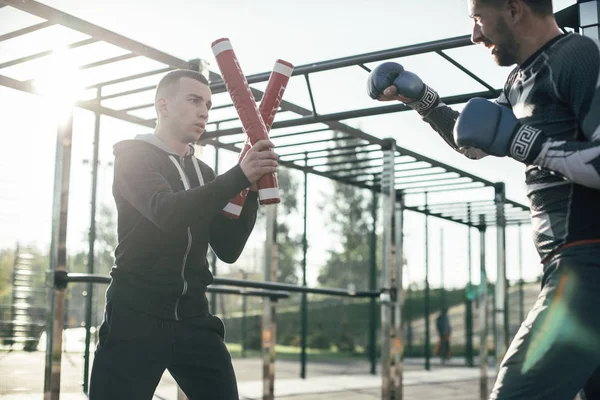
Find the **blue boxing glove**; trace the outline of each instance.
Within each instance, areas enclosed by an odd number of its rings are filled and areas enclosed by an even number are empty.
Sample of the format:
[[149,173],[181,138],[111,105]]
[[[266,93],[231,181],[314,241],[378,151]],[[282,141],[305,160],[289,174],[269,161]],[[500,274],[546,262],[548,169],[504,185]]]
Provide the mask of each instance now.
[[367,90],[370,97],[374,99],[378,99],[382,96],[385,89],[390,86],[395,86],[398,95],[412,100],[412,101],[404,103],[424,116],[439,103],[439,97],[437,93],[423,82],[417,75],[404,69],[402,65],[394,62],[385,62],[376,67],[370,72],[367,83]]
[[454,129],[454,138],[457,145],[461,147],[471,147],[479,149],[491,155],[502,157],[507,156],[530,165],[539,154],[546,138],[540,130],[529,125],[522,125],[509,108],[483,98],[473,98],[467,102],[456,122]]

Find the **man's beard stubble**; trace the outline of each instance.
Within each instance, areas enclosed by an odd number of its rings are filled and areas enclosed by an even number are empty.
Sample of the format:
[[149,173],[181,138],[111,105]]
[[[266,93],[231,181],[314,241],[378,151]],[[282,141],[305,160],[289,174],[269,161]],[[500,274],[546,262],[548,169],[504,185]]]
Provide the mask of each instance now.
[[517,63],[516,56],[518,51],[519,45],[514,35],[510,30],[505,21],[499,18],[496,26],[497,28],[497,36],[502,38],[502,43],[497,44],[495,43],[491,43],[495,46],[492,55],[496,63],[500,66],[510,66]]

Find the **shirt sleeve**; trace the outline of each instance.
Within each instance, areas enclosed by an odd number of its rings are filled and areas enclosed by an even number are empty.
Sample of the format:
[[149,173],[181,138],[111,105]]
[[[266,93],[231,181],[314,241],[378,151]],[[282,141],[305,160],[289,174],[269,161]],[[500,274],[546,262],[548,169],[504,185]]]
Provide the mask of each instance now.
[[572,181],[588,187],[600,189],[600,43],[590,38],[584,38],[577,47],[571,50],[571,57],[553,68],[552,72],[558,97],[570,106],[578,122],[578,131],[573,133],[573,140],[555,140],[549,139],[544,142],[540,152],[532,164],[560,173],[567,178]]

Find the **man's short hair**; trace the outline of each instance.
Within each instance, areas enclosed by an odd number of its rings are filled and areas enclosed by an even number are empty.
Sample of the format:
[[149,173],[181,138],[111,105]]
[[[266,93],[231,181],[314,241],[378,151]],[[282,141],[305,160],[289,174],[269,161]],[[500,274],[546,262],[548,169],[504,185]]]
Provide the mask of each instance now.
[[[532,11],[535,14],[539,16],[549,16],[553,15],[553,7],[552,0],[522,0]],[[507,0],[478,0],[476,1],[483,5],[501,6],[505,4]]]
[[208,86],[209,83],[206,77],[197,71],[185,69],[177,69],[171,71],[164,75],[157,85],[156,90],[155,101],[159,99],[159,94],[162,95],[166,91],[170,91],[174,89],[179,83],[182,78],[188,78],[193,79],[202,83]]

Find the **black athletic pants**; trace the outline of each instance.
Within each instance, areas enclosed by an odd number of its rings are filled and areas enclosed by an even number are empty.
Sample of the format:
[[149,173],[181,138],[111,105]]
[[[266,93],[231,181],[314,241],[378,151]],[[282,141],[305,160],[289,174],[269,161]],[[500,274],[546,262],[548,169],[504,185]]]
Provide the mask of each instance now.
[[224,343],[224,325],[220,319],[210,314],[203,318],[195,318],[179,321],[161,319],[135,311],[111,300],[106,307],[105,318],[100,328],[98,345],[95,354],[92,370],[89,396],[90,400],[150,400],[165,370],[169,371],[190,400],[239,400],[237,385],[230,355]]

